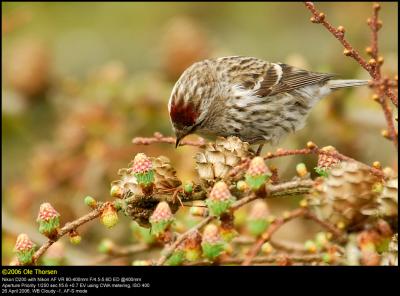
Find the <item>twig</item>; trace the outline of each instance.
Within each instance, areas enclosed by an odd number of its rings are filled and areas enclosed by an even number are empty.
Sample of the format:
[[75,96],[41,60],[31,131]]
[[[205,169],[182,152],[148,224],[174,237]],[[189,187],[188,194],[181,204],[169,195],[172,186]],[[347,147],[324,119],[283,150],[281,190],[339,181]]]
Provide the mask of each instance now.
[[266,192],[264,196],[260,196],[253,193],[246,197],[242,198],[234,203],[233,203],[231,207],[231,211],[235,211],[242,206],[258,198],[271,198],[284,196],[296,194],[302,194],[309,193],[314,184],[314,180],[297,180],[295,181],[291,181],[275,185],[269,184],[265,185],[266,189],[265,192]]
[[303,244],[289,241],[273,239],[269,239],[271,240],[269,241],[274,248],[278,249],[291,253],[303,253],[308,251],[305,249]]
[[195,226],[190,229],[178,237],[176,241],[167,249],[165,251],[162,256],[158,260],[156,265],[163,265],[167,259],[171,256],[176,248],[193,232],[200,229],[207,224],[212,221],[215,217],[213,216],[208,216]]
[[[297,188],[301,188],[305,189],[301,192],[309,192],[309,190],[313,185],[315,183],[311,180],[300,180],[296,181],[291,181],[284,183],[276,185],[272,185],[270,184],[266,185],[266,192],[267,192],[263,198],[272,198],[278,195],[283,196],[285,192],[289,191],[292,195],[292,190]],[[170,246],[166,250],[160,258],[157,263],[157,265],[163,265],[168,258],[172,255],[174,251],[192,232],[200,229],[208,223],[212,221],[216,217],[208,216],[195,226],[179,236],[177,240]],[[246,204],[260,197],[252,193],[250,195],[239,200],[232,204],[231,211],[234,211]]]
[[272,235],[282,226],[289,221],[299,217],[303,217],[311,219],[318,223],[329,231],[340,241],[345,241],[345,238],[340,230],[335,227],[327,222],[323,221],[319,219],[307,209],[303,208],[298,208],[283,217],[277,219],[273,221],[269,228],[262,234],[260,238],[256,243],[250,250],[246,259],[241,265],[250,265],[253,259],[258,253],[265,242],[270,240]]
[[[384,173],[380,170],[373,167],[369,166],[354,159],[344,155],[336,151],[329,151],[323,150],[317,147],[313,147],[315,148],[293,149],[290,150],[279,148],[274,152],[268,152],[264,157],[266,160],[280,157],[296,155],[307,155],[314,154],[319,155],[321,154],[333,157],[340,160],[345,161],[350,161],[355,162],[369,169],[371,173],[380,178],[385,178]],[[232,169],[229,174],[233,177],[241,170],[246,169],[250,162],[249,158],[244,160],[244,161]]]
[[314,15],[311,19],[312,22],[321,24],[342,44],[345,49],[343,53],[347,56],[351,57],[368,72],[373,80],[371,86],[375,87],[378,97],[378,101],[382,108],[384,113],[388,128],[388,132],[390,139],[394,144],[397,149],[398,147],[398,142],[396,130],[395,131],[393,120],[393,115],[385,98],[385,95],[390,98],[393,104],[398,108],[398,97],[390,88],[385,80],[386,79],[381,79],[381,66],[383,62],[383,58],[379,57],[378,38],[378,32],[382,25],[378,17],[380,6],[377,2],[373,6],[373,17],[367,20],[372,32],[371,46],[367,49],[372,58],[367,62],[359,53],[344,37],[344,29],[342,26],[335,28],[327,21],[324,13],[317,10],[315,6],[312,2],[305,2],[305,6]]
[[[140,145],[149,145],[155,143],[162,143],[175,144],[176,142],[176,138],[172,137],[166,137],[161,134],[161,133],[157,132],[155,133],[154,133],[153,137],[135,137],[132,141],[133,144]],[[186,146],[205,147],[206,143],[205,143],[204,139],[200,138],[199,140],[195,141],[186,140],[182,140],[179,145],[182,146]]]
[[335,28],[329,23],[326,21],[325,14],[317,10],[315,6],[312,2],[305,2],[305,6],[310,10],[313,15],[311,19],[312,22],[322,24],[343,46],[348,52],[347,55],[351,57],[357,61],[363,68],[369,72],[372,77],[374,74],[373,68],[368,64],[366,60],[362,58],[358,51],[352,47],[350,43],[344,38],[344,33],[339,30]]
[[47,240],[35,253],[33,257],[33,262],[37,262],[37,261],[46,251],[51,245],[57,241],[62,237],[72,231],[76,229],[80,226],[88,222],[97,218],[101,215],[104,208],[107,204],[108,203],[105,203],[100,205],[95,209],[89,213],[71,222],[65,224],[65,226],[60,229],[57,236],[55,238]]
[[267,231],[263,233],[259,240],[256,243],[251,249],[248,254],[246,258],[242,263],[242,265],[250,265],[255,256],[256,256],[264,243],[269,240],[272,235],[283,225],[287,222],[296,218],[304,215],[307,211],[305,208],[298,208],[289,213],[288,215],[284,217],[278,218],[272,222],[272,224],[268,227]]
[[337,228],[331,224],[318,218],[316,215],[309,211],[308,211],[304,213],[304,217],[312,220],[319,224],[330,232],[337,238],[341,241],[343,242],[345,241],[345,237],[343,237],[342,232]]
[[[318,254],[293,255],[283,254],[278,254],[276,255],[260,256],[253,258],[252,262],[258,264],[271,264],[278,262],[282,260],[287,260],[291,262],[303,263],[322,262],[322,256]],[[218,261],[219,264],[242,264],[247,258],[223,258]],[[209,261],[200,261],[184,264],[185,265],[195,266],[202,265],[208,265],[213,264]]]

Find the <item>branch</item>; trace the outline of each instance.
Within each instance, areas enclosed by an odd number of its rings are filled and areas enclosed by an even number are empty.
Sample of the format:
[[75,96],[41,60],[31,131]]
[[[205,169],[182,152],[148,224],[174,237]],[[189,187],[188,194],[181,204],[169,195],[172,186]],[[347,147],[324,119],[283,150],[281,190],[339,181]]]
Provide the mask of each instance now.
[[[132,141],[133,144],[138,145],[149,145],[155,143],[162,143],[175,144],[176,142],[176,138],[172,137],[166,137],[161,134],[161,133],[157,132],[155,133],[154,133],[153,137],[135,137]],[[195,141],[186,140],[182,140],[179,145],[180,146],[186,146],[205,147],[206,144],[204,139],[200,138],[199,140]]]
[[[294,189],[299,189],[299,192],[308,193],[310,189],[313,185],[315,181],[309,180],[300,180],[296,181],[292,181],[276,185],[266,184],[266,194],[262,197],[255,195],[257,194],[252,193],[248,196],[241,199],[232,204],[231,211],[234,211],[246,204],[258,198],[273,198],[277,196],[283,196],[284,192],[288,192],[288,191],[292,193]],[[195,226],[179,236],[177,240],[170,246],[166,250],[160,258],[157,263],[157,265],[163,265],[168,258],[172,255],[174,251],[192,232],[200,229],[211,221],[216,218],[212,216],[208,216]]]
[[[257,264],[262,264],[269,263],[269,264],[278,262],[283,260],[291,262],[303,263],[322,262],[322,256],[317,254],[293,255],[281,254],[276,255],[272,255],[255,257],[252,261]],[[242,264],[247,258],[223,258],[217,262],[222,265],[227,264]],[[196,262],[189,263],[184,265],[194,266],[205,265],[209,265],[213,264],[209,261],[200,261]]]
[[351,44],[344,38],[344,28],[341,26],[335,28],[327,21],[324,13],[317,10],[315,6],[312,2],[305,2],[305,6],[312,13],[311,22],[322,24],[343,46],[345,48],[343,53],[357,61],[359,65],[367,71],[373,80],[371,86],[373,86],[377,94],[377,101],[381,106],[384,113],[388,128],[388,136],[384,136],[392,141],[397,149],[398,147],[398,142],[397,133],[394,126],[392,113],[385,98],[385,96],[389,97],[394,105],[398,108],[398,97],[390,88],[385,79],[381,79],[381,67],[383,63],[383,57],[379,57],[378,38],[378,30],[382,27],[382,23],[378,17],[380,6],[377,2],[373,6],[373,17],[367,20],[372,32],[371,46],[367,48],[367,52],[373,57],[367,62]]
[[370,73],[372,78],[374,74],[374,69],[367,62],[364,58],[362,58],[358,51],[352,47],[352,46],[344,37],[344,31],[333,27],[330,23],[326,21],[325,14],[317,10],[313,2],[305,2],[306,7],[314,16],[310,19],[313,23],[320,23],[342,44],[346,51],[345,52],[346,55],[351,57],[357,61],[364,69]]
[[242,265],[250,265],[253,259],[258,253],[264,243],[269,240],[272,235],[282,226],[287,222],[303,215],[308,211],[302,207],[291,212],[286,216],[275,220],[272,223],[268,228],[266,232],[264,232],[260,238],[256,243],[251,249],[248,254],[246,258],[242,263]]
[[33,262],[35,263],[47,250],[51,245],[57,241],[62,237],[72,231],[77,229],[80,226],[88,222],[97,218],[101,215],[104,208],[108,203],[103,203],[105,204],[101,204],[95,209],[89,213],[71,222],[67,223],[59,230],[58,235],[54,238],[47,240],[35,253],[33,257]]
[[260,196],[253,193],[246,197],[242,198],[234,203],[232,205],[230,209],[234,211],[246,204],[256,199],[261,198],[273,198],[291,195],[296,194],[305,194],[309,193],[314,184],[314,180],[298,180],[294,181],[290,181],[276,185],[268,184],[265,185],[266,190],[264,191],[266,192],[264,196]]
[[343,238],[343,233],[337,228],[333,225],[329,223],[318,218],[316,215],[309,211],[307,211],[306,213],[305,211],[304,217],[312,220],[319,224],[323,227],[325,228],[341,241],[343,242],[347,239],[344,237]]
[[177,247],[182,243],[183,243],[186,238],[193,232],[200,229],[207,224],[212,221],[215,217],[213,216],[208,216],[195,226],[190,229],[178,237],[176,241],[168,248],[164,251],[162,256],[158,260],[156,265],[163,265],[167,259],[171,256]]
[[274,248],[282,250],[286,252],[293,253],[302,253],[309,252],[305,249],[304,244],[303,244],[295,242],[282,240],[272,239],[270,239],[270,243]]
[[303,208],[299,208],[294,210],[287,215],[278,219],[274,220],[267,230],[262,234],[260,238],[252,248],[251,248],[245,261],[243,261],[242,265],[251,265],[253,258],[257,255],[261,248],[264,243],[270,240],[272,235],[278,230],[286,223],[296,218],[301,217],[309,218],[315,221],[332,233],[336,237],[341,241],[345,241],[345,236],[344,238],[341,231],[332,225],[319,219],[307,209]]

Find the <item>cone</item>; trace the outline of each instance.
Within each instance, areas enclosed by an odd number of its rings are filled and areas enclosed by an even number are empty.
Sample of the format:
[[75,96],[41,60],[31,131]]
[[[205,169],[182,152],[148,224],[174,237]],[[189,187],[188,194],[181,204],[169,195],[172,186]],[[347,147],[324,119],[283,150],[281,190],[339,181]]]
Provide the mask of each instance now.
[[383,185],[383,189],[382,192],[378,198],[379,208],[379,213],[384,216],[395,217],[399,216],[398,215],[398,177],[387,180]]
[[264,159],[261,157],[256,157],[251,160],[250,165],[247,171],[246,176],[246,182],[250,187],[251,189],[255,191],[259,190],[264,183],[272,176],[272,173],[266,165]]
[[250,155],[248,143],[240,141],[240,139],[236,137],[229,137],[226,139],[219,136],[213,144],[209,143],[206,147],[203,152],[197,153],[195,157],[196,163],[196,169],[201,179],[205,181],[212,181],[225,178],[231,169],[239,164]]
[[195,232],[191,232],[187,238],[184,243],[185,256],[186,260],[190,261],[194,261],[198,260],[201,256],[201,245],[202,239],[200,233],[197,231],[193,231]]
[[209,193],[209,197],[206,201],[206,203],[210,211],[211,215],[215,216],[219,216],[224,213],[228,211],[229,208],[234,201],[235,199],[231,194],[225,182],[221,181],[218,181],[213,187],[210,194]]
[[347,227],[366,222],[370,213],[377,209],[377,193],[373,191],[374,185],[378,180],[375,176],[371,174],[368,168],[360,164],[353,162],[341,162],[338,166],[331,169],[328,177],[323,179],[321,183],[316,188],[309,198],[309,203],[319,218],[326,220],[334,224],[338,227]]
[[151,159],[147,157],[144,153],[138,153],[133,160],[132,171],[137,180],[138,184],[143,186],[146,187],[150,185],[154,182],[154,174],[153,167]]
[[155,236],[159,236],[166,231],[169,226],[171,225],[174,220],[174,217],[168,204],[168,203],[164,202],[160,202],[151,216],[149,220],[152,226],[152,232]]
[[23,265],[27,265],[32,263],[33,261],[33,257],[35,250],[35,245],[29,238],[26,234],[22,234],[18,235],[16,243],[14,248],[14,252],[15,252],[19,262]]
[[[333,156],[324,154],[319,154],[318,157],[317,169],[315,170],[322,172],[326,172],[340,164],[340,160],[337,158]],[[332,146],[326,146],[322,148],[319,150],[326,152],[337,152],[337,150]]]
[[52,238],[58,235],[58,229],[60,225],[60,221],[59,220],[60,214],[52,207],[50,203],[43,203],[40,207],[37,219],[37,221],[39,224],[39,232],[41,233],[47,237]]
[[[116,196],[124,199],[136,196],[139,198],[133,200],[123,208],[125,214],[141,226],[146,227],[150,227],[149,219],[159,201],[155,197],[150,194],[145,194],[145,192],[150,193],[154,191],[162,191],[166,189],[172,189],[181,185],[181,181],[176,177],[176,172],[171,165],[169,159],[163,156],[156,158],[148,158],[144,160],[144,155],[138,157],[140,162],[135,165],[135,170],[131,169],[120,169],[118,173],[121,177],[120,180],[112,182],[112,192],[116,192],[118,196]],[[136,174],[146,174],[146,168],[150,168],[149,159],[152,163],[151,166],[152,168],[154,180],[150,187],[152,189],[147,191],[147,189],[139,184]],[[171,212],[175,213],[178,209],[180,205],[170,203]]]
[[269,210],[267,205],[264,201],[259,199],[255,201],[252,207],[248,218],[248,222],[247,227],[250,233],[255,236],[258,236],[265,232],[269,225],[270,224],[268,220]]
[[203,254],[207,259],[213,260],[220,256],[224,250],[224,244],[219,234],[219,231],[217,226],[213,224],[208,224],[205,228],[204,232],[203,233],[201,247],[202,245]]

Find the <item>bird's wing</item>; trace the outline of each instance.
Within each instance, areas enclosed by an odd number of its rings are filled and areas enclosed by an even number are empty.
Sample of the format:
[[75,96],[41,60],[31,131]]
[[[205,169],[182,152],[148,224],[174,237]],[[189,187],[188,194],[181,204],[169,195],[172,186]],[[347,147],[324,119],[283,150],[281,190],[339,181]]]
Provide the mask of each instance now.
[[269,67],[266,71],[258,88],[254,88],[254,94],[261,97],[275,95],[279,93],[288,92],[292,91],[296,89],[315,84],[323,83],[329,80],[335,75],[329,74],[312,72],[296,68],[292,66],[286,64],[278,63],[271,63]]
[[216,59],[216,73],[219,75],[218,80],[227,82],[231,85],[239,86],[243,89],[250,92],[256,96],[263,97],[275,95],[280,93],[289,92],[306,86],[325,82],[331,79],[335,75],[322,73],[312,72],[301,69],[282,63],[271,63],[252,57],[233,56]]

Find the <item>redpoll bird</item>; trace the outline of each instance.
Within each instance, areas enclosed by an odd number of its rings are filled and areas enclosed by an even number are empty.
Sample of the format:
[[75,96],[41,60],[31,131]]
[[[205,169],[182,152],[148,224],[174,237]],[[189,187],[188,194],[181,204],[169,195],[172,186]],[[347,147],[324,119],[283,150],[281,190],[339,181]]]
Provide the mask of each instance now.
[[281,63],[273,63],[250,57],[231,56],[197,62],[185,70],[173,88],[168,107],[171,120],[176,136],[176,147],[182,138],[189,134],[194,133],[207,137],[212,136],[236,136],[250,144],[277,143],[282,137],[290,132],[295,132],[303,127],[307,116],[311,109],[320,99],[336,89],[369,84],[367,80],[333,80],[334,75],[307,71]]

